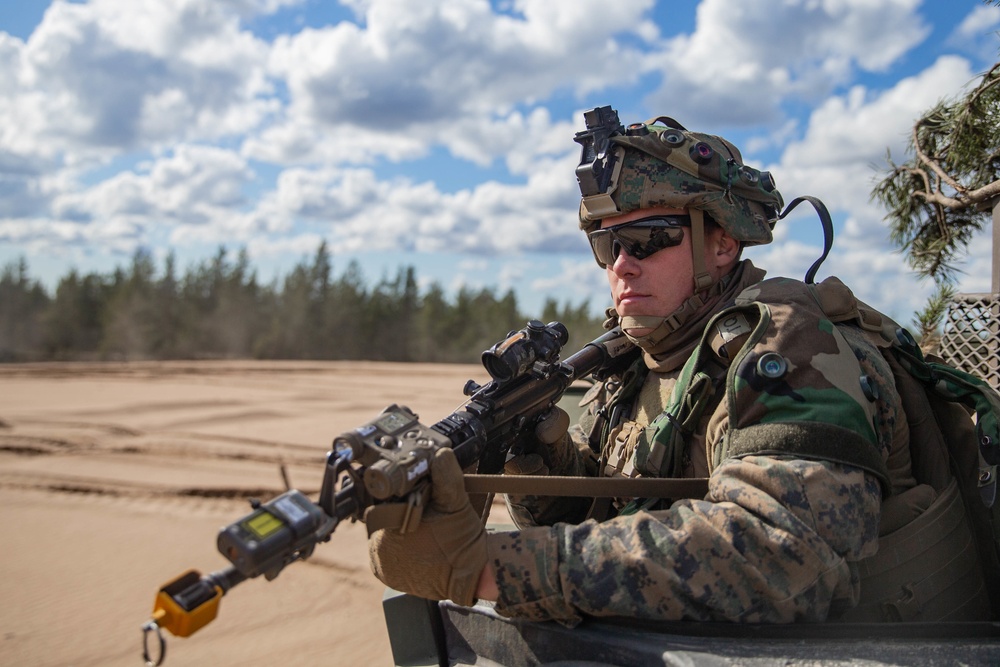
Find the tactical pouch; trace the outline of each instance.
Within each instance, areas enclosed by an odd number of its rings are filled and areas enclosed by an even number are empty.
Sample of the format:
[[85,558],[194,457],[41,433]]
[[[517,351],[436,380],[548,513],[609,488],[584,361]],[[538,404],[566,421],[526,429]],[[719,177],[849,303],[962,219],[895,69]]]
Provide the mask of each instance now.
[[660,477],[676,477],[682,473],[682,462],[687,440],[693,432],[714,392],[714,384],[708,374],[695,370],[695,366],[689,360],[675,386],[669,403],[664,411],[646,427],[635,448],[634,455],[635,468],[644,474]]
[[[998,398],[988,384],[944,364],[926,360],[907,331],[899,329],[892,347],[882,352],[891,369],[908,425],[913,473],[920,485],[884,501],[878,554],[860,562],[861,598],[859,606],[839,616],[837,620],[852,622],[903,621],[981,621],[990,619],[1000,600],[1000,566],[996,538],[1000,524],[1000,505],[985,500],[980,481],[992,475],[990,466],[984,463],[979,450],[996,441]],[[926,510],[920,511],[934,492],[938,495]]]
[[954,477],[930,507],[902,528],[879,538],[878,554],[857,563],[861,580],[861,599],[858,606],[849,610],[836,620],[844,622],[897,622],[901,621],[944,622],[981,621],[990,617],[990,603],[983,577],[980,572],[975,540],[968,524],[958,484]]
[[900,344],[894,349],[901,364],[933,393],[946,401],[960,403],[976,413],[976,437],[980,453],[987,464],[993,466],[1000,464],[1000,395],[983,380],[943,363],[925,359],[908,333],[899,329]]

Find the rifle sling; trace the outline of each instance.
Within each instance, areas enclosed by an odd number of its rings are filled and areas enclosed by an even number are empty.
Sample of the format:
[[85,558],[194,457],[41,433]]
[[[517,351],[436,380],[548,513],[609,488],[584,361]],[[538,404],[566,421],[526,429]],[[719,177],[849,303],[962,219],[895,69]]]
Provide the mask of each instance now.
[[465,474],[465,490],[471,494],[498,493],[520,495],[629,498],[703,498],[707,494],[708,478],[659,478],[645,477],[629,478],[621,477],[609,478],[531,475],[497,475]]
[[[472,496],[487,499],[496,493],[522,495],[628,498],[702,498],[707,494],[708,478],[599,478],[562,476],[465,474],[465,490]],[[382,528],[391,528],[407,532],[416,529],[422,512],[403,502],[392,502],[375,506],[364,516],[369,536]]]

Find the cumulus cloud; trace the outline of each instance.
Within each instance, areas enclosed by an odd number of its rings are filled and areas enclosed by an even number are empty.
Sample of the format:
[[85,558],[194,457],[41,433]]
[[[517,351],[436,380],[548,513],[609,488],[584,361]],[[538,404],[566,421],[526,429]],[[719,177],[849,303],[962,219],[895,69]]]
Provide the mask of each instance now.
[[231,151],[212,147],[182,145],[177,147],[172,153],[141,167],[138,171],[122,172],[92,187],[55,196],[51,207],[53,219],[60,225],[71,223],[82,229],[81,234],[107,240],[121,235],[121,242],[136,242],[166,227],[172,228],[198,226],[226,229],[235,209],[244,204],[243,188],[254,176],[243,159]]
[[531,282],[531,288],[539,293],[559,295],[557,301],[560,305],[568,302],[574,305],[584,302],[589,302],[593,311],[599,313],[611,305],[612,301],[605,271],[601,270],[589,254],[585,257],[578,260],[560,259],[557,271],[547,270],[536,266],[529,275],[536,276]]
[[930,29],[917,13],[920,0],[791,0],[780,3],[756,0],[735,3],[728,0],[706,0],[698,5],[696,30],[690,34],[671,38],[659,53],[648,55],[646,67],[661,74],[663,84],[646,99],[649,108],[699,120],[702,126],[716,124],[730,125],[773,124],[782,122],[781,107],[790,97],[814,102],[849,80],[856,69],[881,72],[929,35]]
[[819,196],[833,209],[859,215],[870,222],[875,211],[868,202],[874,179],[887,167],[886,156],[888,150],[896,161],[904,159],[913,122],[924,112],[942,99],[958,94],[975,77],[967,60],[953,56],[944,56],[918,75],[902,79],[888,91],[873,91],[857,85],[844,95],[831,97],[811,113],[801,139],[787,143],[779,164],[768,167],[778,178],[782,193],[807,193]]
[[[946,55],[915,76],[904,78],[889,90],[878,92],[855,86],[843,96],[834,96],[816,108],[810,116],[801,139],[788,143],[778,164],[767,167],[775,174],[787,201],[800,194],[812,194],[824,201],[838,221],[834,250],[819,275],[860,276],[852,284],[863,300],[905,316],[922,306],[934,286],[928,281],[918,281],[907,265],[903,254],[891,245],[883,211],[869,197],[878,175],[886,169],[886,150],[891,151],[895,160],[903,160],[911,127],[918,117],[941,99],[959,94],[974,77],[968,60]],[[799,278],[823,250],[820,246],[789,241],[749,253],[784,274]],[[779,223],[775,238],[789,240],[794,234],[792,227],[818,223],[814,217],[797,213],[795,217]]]
[[[702,0],[693,31],[664,37],[650,16],[655,0],[621,0],[611,12],[603,0],[450,0],[444,1],[344,0],[355,19],[283,33],[269,42],[250,29],[255,18],[308,0],[90,0],[84,3],[56,0],[26,42],[0,32],[0,79],[7,83],[0,113],[0,241],[47,253],[94,244],[126,252],[153,239],[180,245],[244,243],[253,256],[310,254],[322,239],[337,253],[423,253],[475,259],[495,267],[501,257],[511,259],[496,276],[503,286],[531,282],[531,290],[605,302],[607,288],[577,228],[576,146],[570,139],[581,126],[579,110],[597,93],[639,108],[633,96],[644,85],[648,110],[668,113],[694,127],[752,125],[758,137],[744,152],[784,147],[780,160],[770,166],[787,198],[807,192],[824,198],[838,221],[838,246],[820,274],[865,275],[861,288],[872,301],[888,288],[920,301],[900,256],[888,250],[880,213],[868,201],[875,166],[882,163],[887,146],[901,156],[911,120],[941,97],[957,91],[974,76],[970,63],[951,55],[887,90],[850,85],[859,72],[881,72],[894,66],[930,33],[918,0],[790,0],[786,2]],[[821,250],[798,231],[816,222],[805,212],[775,230],[782,243],[753,252],[780,273],[800,276]],[[451,168],[504,174],[503,181],[471,178],[461,187],[445,188],[433,168],[419,174],[404,168],[409,160],[441,165]],[[996,17],[974,9],[955,34],[966,37]],[[809,117],[785,112],[802,103],[816,108]],[[470,280],[475,271],[456,271],[456,280]]]
[[[446,3],[414,3],[395,0],[352,3],[365,19],[358,25],[347,22],[321,29],[309,29],[277,39],[270,58],[271,73],[285,81],[291,98],[286,119],[247,146],[252,154],[297,160],[316,159],[362,162],[376,154],[398,159],[420,156],[432,144],[441,144],[460,157],[484,163],[504,154],[500,152],[523,119],[516,107],[536,102],[562,90],[582,94],[613,82],[626,83],[639,77],[641,52],[616,39],[618,34],[647,35],[656,29],[644,16],[652,0],[623,0],[609,13],[600,0],[518,0],[509,14],[495,13],[486,0],[457,0]],[[499,135],[487,134],[484,130],[500,131]]]
[[503,184],[491,181],[454,193],[441,192],[432,181],[414,182],[408,179],[379,180],[371,169],[329,167],[321,169],[301,168],[286,169],[279,178],[275,190],[264,197],[257,208],[246,216],[257,230],[281,220],[287,230],[297,221],[306,221],[326,231],[336,252],[380,251],[451,252],[492,255],[514,252],[550,252],[579,251],[585,247],[572,212],[578,200],[572,175],[576,160],[564,159],[530,177],[526,184]]
[[223,4],[191,1],[165,3],[157,0],[94,0],[83,5],[56,0],[26,43],[5,35],[0,46],[0,61],[12,85],[0,103],[0,116],[17,121],[17,137],[0,134],[0,151],[15,153],[65,154],[68,161],[105,156],[107,152],[147,149],[163,143],[236,135],[250,130],[276,108],[273,100],[267,98],[271,85],[265,77],[266,45],[240,28],[238,17]]
[[948,43],[962,52],[976,57],[986,62],[995,62],[1000,42],[997,38],[997,32],[1000,27],[1000,7],[993,4],[983,4],[973,8],[948,39]]
[[514,3],[515,15],[494,13],[486,0],[457,0],[446,3],[413,3],[396,0],[377,0],[366,4],[363,27],[345,22],[323,30],[309,30],[276,40],[271,66],[289,83],[293,110],[324,124],[365,126],[390,123],[403,128],[453,119],[470,112],[485,114],[509,108],[521,101],[547,96],[554,90],[571,86],[582,92],[595,85],[605,86],[609,77],[637,60],[639,53],[621,46],[612,37],[650,24],[642,15],[653,5],[649,0],[628,0],[618,3],[614,12],[604,12],[600,0],[561,1],[522,0]]

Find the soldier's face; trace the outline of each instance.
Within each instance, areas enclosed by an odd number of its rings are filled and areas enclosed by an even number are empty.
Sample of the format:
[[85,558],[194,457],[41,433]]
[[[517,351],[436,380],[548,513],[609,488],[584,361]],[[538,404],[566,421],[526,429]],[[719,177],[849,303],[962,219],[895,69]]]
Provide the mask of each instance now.
[[[690,230],[685,228],[684,238],[680,245],[663,249],[639,261],[622,250],[614,262],[605,267],[615,308],[620,316],[649,316],[664,317],[675,311],[694,293],[693,266],[691,251]],[[634,211],[602,221],[602,228],[621,224],[657,215],[681,215],[687,212],[682,209],[659,207]]]

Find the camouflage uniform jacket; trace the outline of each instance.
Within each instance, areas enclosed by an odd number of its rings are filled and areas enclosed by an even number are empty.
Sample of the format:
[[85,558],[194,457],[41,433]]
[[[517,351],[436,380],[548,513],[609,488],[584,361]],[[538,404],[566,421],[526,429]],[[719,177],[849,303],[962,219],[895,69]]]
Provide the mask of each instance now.
[[[767,280],[744,290],[721,316],[713,319],[695,352],[705,359],[700,368],[711,378],[707,406],[693,421],[681,445],[656,472],[637,452],[648,446],[649,424],[660,416],[686,371],[648,372],[631,401],[629,419],[586,436],[587,427],[624,391],[621,377],[594,390],[589,415],[575,435],[576,445],[552,454],[552,474],[580,474],[590,454],[600,453],[605,474],[661,474],[665,476],[710,476],[705,499],[683,499],[661,510],[649,503],[605,521],[582,520],[578,508],[560,498],[514,498],[512,515],[521,530],[490,535],[489,552],[499,588],[498,613],[528,620],[554,619],[571,626],[587,615],[771,623],[823,620],[857,603],[859,590],[856,561],[876,552],[881,498],[893,489],[912,486],[908,461],[890,453],[908,449],[891,371],[872,342],[877,327],[866,324],[850,291],[833,277],[816,286],[784,279]],[[743,314],[752,331],[725,350],[724,321],[733,313]]]

